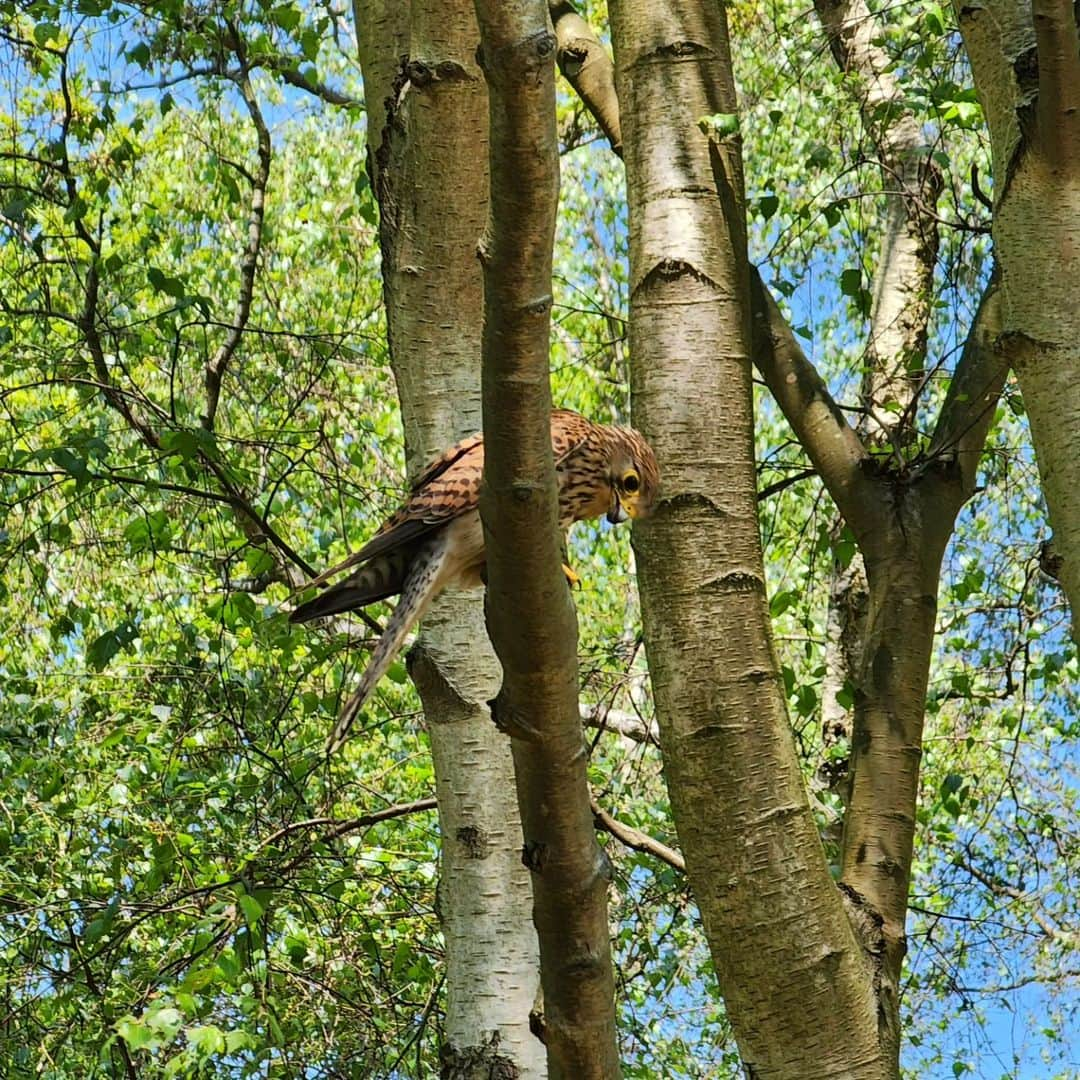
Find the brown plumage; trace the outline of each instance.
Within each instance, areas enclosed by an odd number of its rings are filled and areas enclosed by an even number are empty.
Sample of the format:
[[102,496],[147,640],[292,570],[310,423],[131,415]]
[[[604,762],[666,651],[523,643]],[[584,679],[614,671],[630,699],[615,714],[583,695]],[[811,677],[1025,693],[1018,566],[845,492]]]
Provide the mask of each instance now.
[[[293,610],[289,621],[300,622],[353,610],[400,593],[401,598],[377,644],[358,687],[341,712],[329,743],[330,752],[342,744],[352,723],[403,644],[407,634],[433,600],[445,587],[475,587],[482,583],[485,558],[478,500],[483,464],[483,436],[475,433],[450,447],[418,477],[405,503],[383,523],[371,540],[349,558],[315,578],[304,587],[319,586],[346,569],[357,567],[349,576]],[[659,472],[653,452],[640,434],[631,429],[596,424],[570,410],[554,410],[551,417],[551,433],[559,490],[560,527],[604,515],[613,523],[650,514],[659,488]]]

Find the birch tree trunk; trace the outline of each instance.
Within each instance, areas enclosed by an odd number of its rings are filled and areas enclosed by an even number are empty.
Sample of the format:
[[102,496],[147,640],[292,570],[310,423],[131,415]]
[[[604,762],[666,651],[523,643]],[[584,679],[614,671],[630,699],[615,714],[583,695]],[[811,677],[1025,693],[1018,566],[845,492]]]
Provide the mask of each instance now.
[[[996,343],[999,309],[993,292],[983,305],[925,456],[877,464],[859,434],[849,427],[757,277],[747,286],[739,137],[710,119],[736,114],[724,11],[709,5],[682,5],[670,12],[620,0],[611,9],[630,211],[632,389],[637,422],[654,441],[664,478],[664,495],[656,520],[635,527],[646,638],[673,812],[732,1026],[750,1076],[899,1076],[899,990],[926,686],[932,647],[940,560],[957,512],[975,488],[976,466],[1005,373]],[[770,641],[754,502],[747,319],[754,306],[754,359],[853,532],[866,562],[869,589],[865,632],[854,675],[856,696],[850,806],[845,820],[841,890],[829,879],[794,755]],[[898,381],[907,384],[907,372],[877,367],[880,389]],[[878,305],[897,299],[886,288]]]
[[854,675],[855,702],[848,802],[843,831],[841,881],[851,917],[867,952],[877,1004],[877,1019],[886,1075],[899,1076],[899,986],[906,945],[905,929],[927,682],[933,644],[940,563],[958,511],[975,490],[977,465],[1008,366],[996,345],[1000,324],[999,296],[992,287],[980,308],[926,452],[911,463],[881,463],[873,459],[834,403],[758,278],[755,282],[755,362],[855,535],[866,566],[869,589],[865,631]]
[[[380,208],[380,233],[391,358],[401,401],[410,474],[414,475],[434,454],[480,426],[480,351],[484,286],[475,251],[487,219],[487,97],[475,56],[478,33],[471,0],[446,4],[415,0],[410,5],[357,3],[356,16],[368,107],[370,168]],[[456,1080],[477,1080],[506,1075],[537,1078],[546,1076],[545,1049],[529,1028],[539,982],[539,954],[532,922],[529,874],[521,860],[521,834],[509,744],[492,722],[487,703],[499,688],[500,671],[484,630],[482,593],[474,591],[445,594],[433,606],[410,658],[410,670],[422,698],[434,763],[442,842],[439,910],[446,948],[446,1016],[441,1075]]]
[[[884,31],[863,0],[816,0],[815,7],[833,54],[877,152],[885,200],[884,228],[871,286],[872,297],[861,400],[864,413],[858,429],[864,440],[897,450],[914,438],[924,371],[938,237],[935,209],[942,185],[941,173],[930,153],[927,136],[910,109],[904,107],[903,90],[892,73],[889,57],[878,42]],[[870,597],[863,555],[857,550],[847,565],[834,564],[830,578],[824,674],[821,691],[822,728],[825,747],[847,741],[848,756],[830,759],[820,772],[828,784],[839,789],[845,798],[854,708],[846,704],[861,664]]]
[[798,767],[771,638],[757,518],[751,405],[749,303],[740,152],[737,137],[710,137],[697,128],[697,118],[736,113],[724,8],[707,4],[656,5],[645,0],[619,0],[610,7],[629,201],[631,371],[635,422],[651,440],[660,462],[664,495],[653,520],[634,527],[647,649],[673,813],[731,1024],[749,1074],[764,1077],[884,1076],[869,967],[831,879]]
[[1080,47],[1074,6],[1061,0],[984,0],[955,7],[990,133],[994,178],[993,238],[1001,273],[1004,310],[1004,342],[1022,390],[1054,538],[1058,576],[1072,609],[1073,639],[1080,643],[1080,434],[1080,194]]
[[503,666],[503,684],[495,704],[495,719],[510,733],[525,842],[524,857],[532,873],[544,1000],[544,1031],[550,1076],[567,1080],[619,1077],[607,906],[610,867],[595,838],[586,773],[586,754],[578,711],[577,633],[575,608],[561,570],[562,539],[558,529],[558,501],[550,433],[549,349],[553,245],[559,172],[555,116],[554,62],[556,45],[545,0],[475,0],[481,35],[481,61],[490,92],[490,224],[482,246],[485,292],[483,355],[484,476],[480,495],[488,568],[487,609],[489,632]]

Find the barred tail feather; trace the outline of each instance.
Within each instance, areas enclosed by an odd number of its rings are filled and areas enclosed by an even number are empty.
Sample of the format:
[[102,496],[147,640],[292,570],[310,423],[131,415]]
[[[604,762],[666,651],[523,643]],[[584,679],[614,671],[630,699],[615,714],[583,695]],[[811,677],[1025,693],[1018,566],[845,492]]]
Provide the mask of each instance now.
[[416,552],[404,583],[399,602],[374,650],[358,686],[341,710],[327,744],[327,755],[336,753],[344,743],[352,725],[382,677],[400,651],[409,632],[420,618],[438,591],[440,573],[445,562],[447,545],[441,536]]
[[378,558],[307,602],[299,605],[290,613],[289,622],[304,623],[314,619],[339,614],[363,607],[401,592],[412,551],[408,550],[388,554]]

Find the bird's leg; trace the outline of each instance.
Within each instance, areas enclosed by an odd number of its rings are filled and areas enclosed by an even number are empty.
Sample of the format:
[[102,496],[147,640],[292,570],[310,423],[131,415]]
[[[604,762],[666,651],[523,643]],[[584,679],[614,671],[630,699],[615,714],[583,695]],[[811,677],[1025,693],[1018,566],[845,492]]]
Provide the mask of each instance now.
[[562,569],[570,588],[581,587],[582,583],[581,577],[573,570],[569,564],[568,545],[568,538],[564,532],[561,551],[562,555]]

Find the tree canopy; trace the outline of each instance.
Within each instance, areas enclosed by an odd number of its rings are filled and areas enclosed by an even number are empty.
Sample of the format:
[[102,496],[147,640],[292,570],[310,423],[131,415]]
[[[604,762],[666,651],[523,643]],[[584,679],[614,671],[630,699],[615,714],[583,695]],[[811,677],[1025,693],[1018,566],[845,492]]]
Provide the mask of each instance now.
[[[357,549],[406,488],[402,430],[387,350],[375,198],[365,160],[367,110],[350,17],[329,5],[0,1],[0,402],[0,727],[1,1056],[11,1076],[436,1076],[444,998],[433,775],[418,699],[399,660],[344,755],[326,760],[322,743],[366,653],[363,621],[314,632],[288,625],[293,590],[316,571]],[[993,415],[974,498],[964,507],[944,558],[929,687],[902,989],[903,1063],[910,1076],[1067,1077],[1078,1067],[1077,657],[1064,596],[1053,576],[1044,506],[1021,390],[1011,375]],[[874,10],[897,98],[867,103],[830,53],[823,28],[795,4],[729,7],[740,114],[694,117],[721,137],[737,123],[745,163],[750,255],[841,408],[858,424],[915,417],[905,400],[885,400],[885,419],[864,416],[865,340],[888,211],[877,128],[906,109],[926,142],[940,182],[925,367],[907,372],[928,412],[872,451],[883,460],[915,463],[932,442],[921,421],[943,403],[992,266],[990,197],[996,185],[985,122],[952,10],[932,3]],[[613,870],[609,906],[622,1072],[629,1077],[736,1077],[739,1060],[681,858],[660,762],[629,535],[596,522],[573,531],[580,681],[595,818]],[[850,738],[823,733],[823,707],[853,708],[853,685],[824,690],[831,573],[852,563],[856,543],[769,393],[755,386],[758,506],[773,630],[797,749],[828,859],[837,874],[843,798],[829,771],[849,758]],[[551,364],[554,401],[605,422],[629,422],[627,210],[623,166],[568,83],[559,81],[557,111],[562,177],[555,245]],[[599,5],[581,5],[592,26],[605,26]]]

